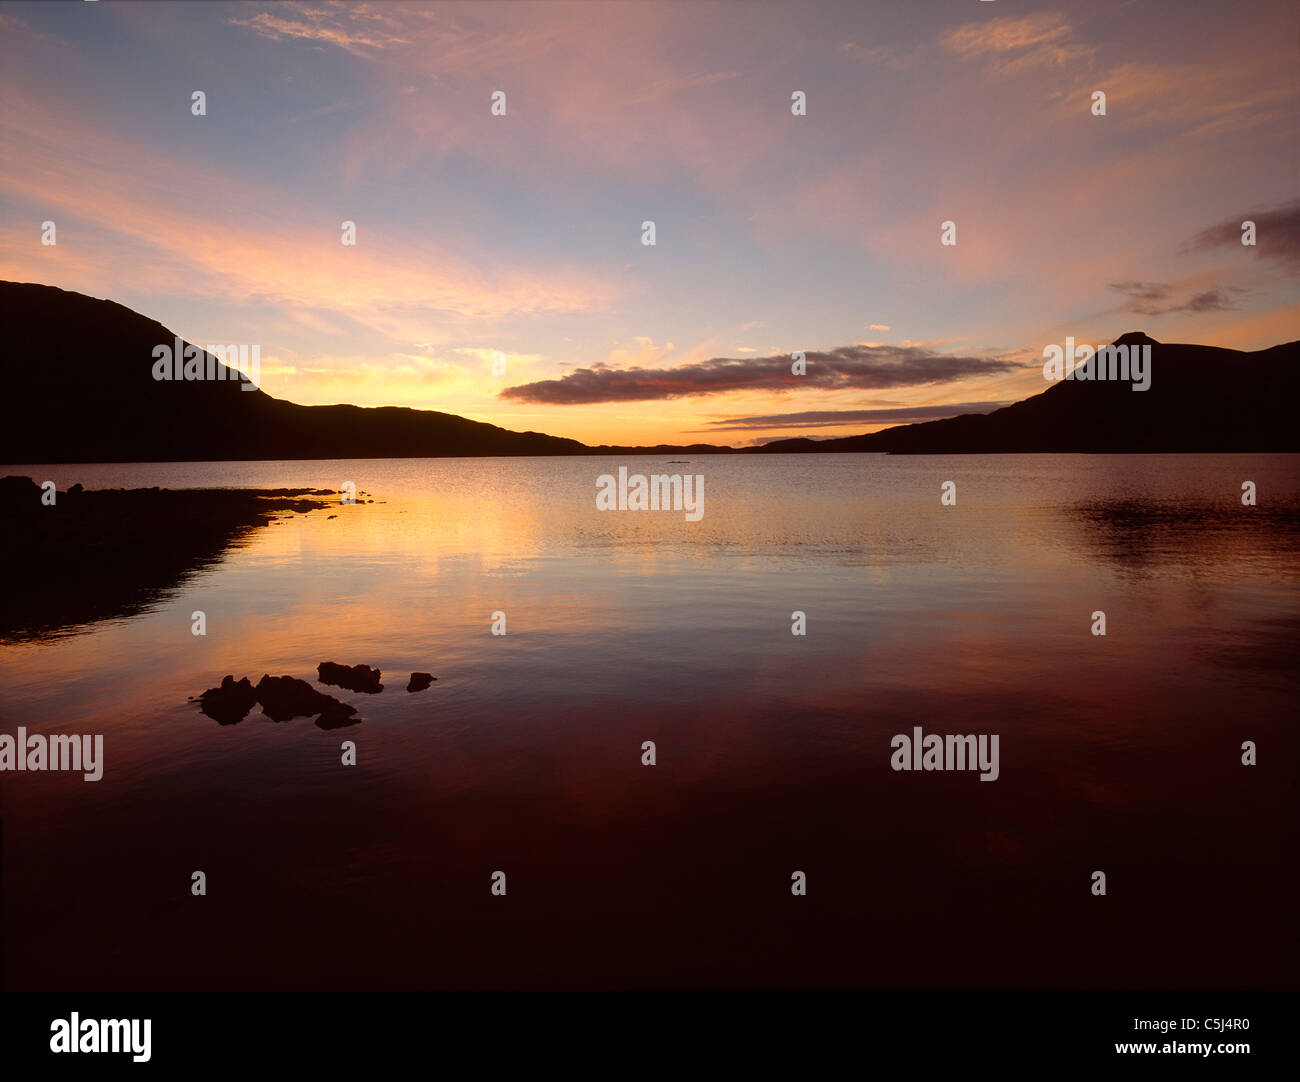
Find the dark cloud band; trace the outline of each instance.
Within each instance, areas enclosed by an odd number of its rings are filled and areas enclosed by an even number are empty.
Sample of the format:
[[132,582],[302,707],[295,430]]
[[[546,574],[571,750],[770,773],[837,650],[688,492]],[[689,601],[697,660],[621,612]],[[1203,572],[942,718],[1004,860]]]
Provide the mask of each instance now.
[[718,358],[668,369],[616,368],[603,365],[577,369],[559,378],[506,388],[499,397],[516,401],[553,405],[659,400],[757,390],[777,391],[812,388],[828,391],[851,390],[877,390],[947,383],[965,378],[1018,371],[1021,365],[997,358],[939,355],[918,347],[853,345],[826,352],[806,352],[806,375],[793,375],[791,357],[784,354],[760,358]]
[[1255,222],[1256,246],[1259,254],[1281,265],[1291,272],[1300,273],[1300,199],[1268,211],[1244,213],[1205,229],[1190,240],[1189,247],[1193,250],[1242,245],[1242,222]]
[[798,428],[830,428],[853,425],[872,424],[901,424],[940,419],[964,414],[989,412],[1004,407],[1008,402],[970,402],[928,406],[829,411],[805,411],[782,414],[739,417],[707,422],[711,430],[744,430]]

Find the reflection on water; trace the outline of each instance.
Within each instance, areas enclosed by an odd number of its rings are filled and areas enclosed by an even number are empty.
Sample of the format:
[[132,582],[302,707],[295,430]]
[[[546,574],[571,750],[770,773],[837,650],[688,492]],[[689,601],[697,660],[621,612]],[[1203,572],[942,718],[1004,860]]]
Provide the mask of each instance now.
[[[338,487],[350,480],[382,501],[267,526],[144,613],[64,639],[0,647],[0,729],[105,733],[105,779],[92,785],[57,775],[4,775],[6,980],[10,987],[245,987],[253,973],[261,987],[912,986],[1193,986],[1283,984],[1294,970],[1296,740],[1290,722],[1300,615],[1300,459],[1295,456],[701,457],[668,468],[706,476],[705,516],[596,510],[596,478],[625,460],[431,460],[44,467],[23,470],[68,486]],[[271,721],[254,708],[240,725],[215,725],[188,699],[228,675],[316,680],[322,659],[381,668],[386,693],[363,697],[364,724],[337,731]],[[929,732],[1000,734],[1001,777],[891,772],[890,738],[917,725]],[[400,690],[410,672],[439,676],[418,696]],[[209,897],[188,896],[192,870],[208,873]],[[1089,896],[1093,870],[1107,870],[1109,896]],[[56,935],[66,927],[112,928],[103,938]],[[1240,766],[1242,741],[1258,743],[1260,766]],[[1239,505],[1245,479],[1258,483],[1259,507]],[[506,899],[488,893],[496,869],[510,876]],[[808,873],[808,897],[789,894],[792,871]],[[1243,926],[1271,949],[1239,950]],[[357,742],[357,766],[341,765],[342,740]],[[940,483],[956,482],[957,506],[940,505]],[[1107,637],[1089,634],[1094,610],[1107,613]],[[657,766],[640,765],[644,741],[656,742]],[[206,612],[207,636],[191,635],[193,611]],[[806,613],[807,635],[791,635],[793,612]],[[625,462],[665,473],[666,459]]]
[[1080,543],[1099,546],[1098,550],[1125,570],[1138,574],[1159,573],[1169,564],[1203,567],[1217,573],[1234,574],[1241,569],[1241,559],[1251,559],[1263,548],[1282,571],[1300,566],[1300,508],[1283,493],[1282,502],[1244,507],[1239,500],[1220,499],[1215,502],[1162,502],[1125,497],[1076,507],[1081,527]]
[[82,491],[79,484],[53,494],[53,503],[46,502],[46,492],[30,477],[12,475],[0,479],[0,593],[5,599],[0,615],[0,643],[77,633],[100,621],[132,617],[176,595],[179,587],[197,572],[214,564],[231,548],[245,542],[254,527],[295,512],[304,513],[327,506],[334,493],[272,492],[189,489],[178,491],[147,489]]

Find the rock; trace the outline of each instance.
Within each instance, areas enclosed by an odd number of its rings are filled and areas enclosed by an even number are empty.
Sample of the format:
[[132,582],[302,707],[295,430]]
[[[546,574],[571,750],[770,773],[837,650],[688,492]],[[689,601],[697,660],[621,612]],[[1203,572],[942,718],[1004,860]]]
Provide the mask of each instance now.
[[406,691],[411,692],[421,691],[427,689],[436,678],[429,673],[421,672],[412,672]]
[[318,676],[321,682],[342,687],[349,690],[372,694],[380,693],[384,686],[380,683],[381,671],[362,664],[354,666],[348,666],[330,662],[323,662],[318,664]]
[[361,718],[356,716],[356,708],[344,703],[336,701],[328,707],[316,718],[315,723],[318,727],[324,730],[329,730],[360,723]]
[[338,712],[334,708],[345,708],[349,714],[355,713],[355,709],[330,696],[318,691],[307,682],[287,675],[276,677],[264,675],[256,687],[257,701],[261,703],[264,713],[276,721],[286,721],[299,716],[312,716],[328,712],[333,716]]
[[219,687],[206,690],[199,698],[202,712],[223,725],[235,724],[244,718],[257,700],[257,693],[246,676],[236,683],[231,675],[225,675]]

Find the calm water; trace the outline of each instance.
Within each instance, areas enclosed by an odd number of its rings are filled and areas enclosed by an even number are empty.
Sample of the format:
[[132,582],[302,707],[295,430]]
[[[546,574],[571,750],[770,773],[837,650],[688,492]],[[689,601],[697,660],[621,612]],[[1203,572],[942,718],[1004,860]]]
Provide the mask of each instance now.
[[[105,777],[94,785],[68,774],[3,774],[3,965],[7,988],[862,987],[946,986],[1175,987],[1294,984],[1296,971],[1297,646],[1300,642],[1300,456],[1023,456],[420,460],[10,467],[0,470],[89,487],[331,487],[351,480],[377,502],[298,515],[260,530],[143,615],[0,649],[0,730],[105,734]],[[324,732],[306,718],[219,725],[186,701],[227,675],[313,677],[321,660],[381,667],[386,691],[374,696],[324,688],[360,708],[361,725]],[[1000,778],[889,769],[892,735],[925,732],[1000,734]],[[618,469],[704,475],[705,514],[596,511],[596,477]],[[405,693],[413,669],[439,677],[430,691]],[[340,765],[341,741],[357,741],[359,766]],[[1260,506],[1241,507],[1242,481],[1256,481]],[[1241,741],[1258,743],[1259,766],[1241,766]],[[190,896],[190,873],[202,869],[209,896]],[[507,872],[507,897],[489,894],[493,871]],[[1107,897],[1090,896],[1094,870],[1108,874]],[[807,873],[808,896],[791,896],[792,871]],[[956,482],[957,506],[940,506],[940,484]],[[192,611],[207,613],[207,637],[190,634]],[[1089,633],[1094,609],[1106,612],[1107,637]],[[644,740],[656,741],[658,765],[640,765]],[[793,611],[807,613],[807,636],[791,635]],[[495,611],[506,613],[506,636],[491,635]]]

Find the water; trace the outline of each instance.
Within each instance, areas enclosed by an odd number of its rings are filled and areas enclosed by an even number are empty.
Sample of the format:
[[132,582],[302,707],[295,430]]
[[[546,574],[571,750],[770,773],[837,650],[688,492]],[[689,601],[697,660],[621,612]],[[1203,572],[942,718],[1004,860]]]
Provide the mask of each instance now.
[[[42,481],[100,487],[359,487],[377,501],[299,515],[258,530],[142,614],[0,648],[0,730],[105,734],[104,780],[57,773],[2,775],[4,979],[10,989],[582,987],[1227,987],[1293,984],[1296,970],[1296,647],[1300,639],[1300,456],[826,456],[328,461],[5,467]],[[325,732],[306,718],[219,725],[186,700],[230,675],[313,677],[322,660],[381,667],[386,690],[375,696],[324,688],[360,708],[361,725]],[[891,736],[924,732],[1000,734],[1000,776],[890,770]],[[618,469],[704,475],[705,514],[597,511],[597,476]],[[428,692],[404,691],[413,670],[439,677]],[[1257,482],[1259,507],[1241,506],[1242,481]],[[1259,766],[1241,765],[1242,741],[1257,742]],[[358,766],[341,766],[342,741],[357,742]],[[192,871],[206,872],[208,896],[190,896]],[[792,872],[807,873],[808,896],[791,896]],[[1107,872],[1107,896],[1089,893],[1094,870]],[[956,482],[957,506],[941,506],[940,484]],[[193,611],[206,612],[207,636],[190,634]],[[657,766],[641,765],[643,741],[656,742]],[[508,875],[505,898],[488,890],[496,870]],[[1090,634],[1095,610],[1106,612],[1107,636]],[[791,635],[793,612],[806,613],[807,635]]]

